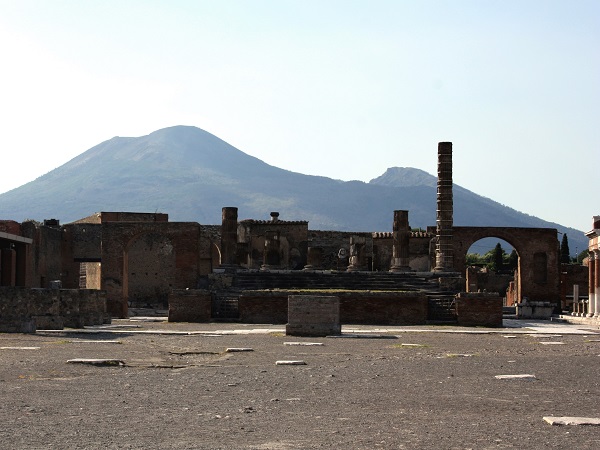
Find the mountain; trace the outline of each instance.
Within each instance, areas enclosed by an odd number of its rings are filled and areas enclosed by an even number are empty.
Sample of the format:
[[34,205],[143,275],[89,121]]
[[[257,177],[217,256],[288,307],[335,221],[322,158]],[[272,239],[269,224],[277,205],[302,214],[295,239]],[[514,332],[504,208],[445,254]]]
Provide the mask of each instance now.
[[[16,220],[58,218],[64,223],[76,220],[97,211],[119,211],[166,212],[172,221],[194,221],[204,224],[220,224],[222,206],[238,206],[240,218],[268,219],[270,211],[280,211],[282,220],[308,220],[310,229],[350,231],[391,231],[394,209],[408,209],[411,227],[436,225],[436,177],[417,169],[393,167],[368,183],[357,181],[343,181],[291,172],[267,164],[237,149],[211,134],[195,127],[177,126],[159,130],[142,137],[115,137],[90,149],[58,168],[25,185],[0,195],[0,219]],[[551,227],[568,234],[570,247],[587,248],[587,240],[581,231],[568,228],[527,215],[454,185],[455,225],[479,226]]]

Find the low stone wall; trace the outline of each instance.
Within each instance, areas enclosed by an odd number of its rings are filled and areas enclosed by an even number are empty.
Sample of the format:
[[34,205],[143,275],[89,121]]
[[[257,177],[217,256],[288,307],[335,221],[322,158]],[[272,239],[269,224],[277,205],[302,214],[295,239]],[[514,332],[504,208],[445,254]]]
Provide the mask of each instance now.
[[340,307],[340,323],[345,324],[388,325],[416,325],[425,324],[427,319],[427,298],[425,294],[416,292],[404,292],[338,291],[331,293],[320,291],[245,291],[240,296],[238,306],[240,321],[246,323],[284,324],[288,322],[288,295],[334,295],[339,297]]
[[211,294],[208,290],[192,289],[187,290],[172,290],[169,296],[169,301],[168,322],[188,322],[199,323],[211,321],[211,307],[212,303]]
[[502,327],[503,305],[503,298],[495,293],[459,293],[456,298],[456,308],[458,325],[463,326],[477,326],[498,327]]
[[38,329],[61,329],[65,327],[80,328],[86,326],[110,323],[111,319],[106,310],[106,291],[82,289],[33,289],[18,287],[0,287],[0,332],[34,332]]

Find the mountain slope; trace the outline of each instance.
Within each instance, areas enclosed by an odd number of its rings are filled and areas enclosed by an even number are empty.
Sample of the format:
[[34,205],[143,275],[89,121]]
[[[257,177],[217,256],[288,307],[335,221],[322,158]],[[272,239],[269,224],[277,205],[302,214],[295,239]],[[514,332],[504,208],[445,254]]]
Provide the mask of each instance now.
[[[274,167],[242,152],[206,131],[194,127],[178,126],[159,130],[141,138],[115,137],[92,148],[60,167],[33,181],[0,196],[0,218],[13,220],[57,218],[64,222],[73,221],[97,211],[124,211],[167,212],[171,221],[195,221],[206,224],[220,224],[222,206],[238,206],[240,218],[267,219],[270,211],[280,211],[283,220],[308,220],[311,229],[366,231],[390,231],[394,209],[408,209],[411,227],[435,226],[436,194],[436,178],[418,169],[394,168],[368,183],[356,181],[345,182],[324,177],[309,176]],[[556,227],[567,233],[572,247],[578,245],[576,235],[579,231],[564,228],[516,211],[459,187],[454,187],[455,225],[492,226]]]

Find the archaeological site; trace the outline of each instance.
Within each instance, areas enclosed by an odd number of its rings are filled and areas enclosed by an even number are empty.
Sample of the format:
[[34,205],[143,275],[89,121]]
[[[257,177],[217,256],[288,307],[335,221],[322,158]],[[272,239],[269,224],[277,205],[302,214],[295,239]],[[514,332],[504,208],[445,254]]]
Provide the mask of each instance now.
[[[410,211],[389,209],[393,232],[345,232],[310,229],[308,221],[285,219],[285,211],[271,213],[269,218],[239,219],[237,207],[223,207],[221,225],[207,225],[191,222],[169,222],[167,213],[99,212],[66,225],[53,218],[43,222],[0,220],[0,332],[26,332],[109,323],[112,318],[125,318],[139,311],[159,310],[168,313],[169,322],[238,321],[244,323],[288,324],[289,334],[330,334],[339,332],[339,324],[399,325],[449,323],[470,326],[502,326],[503,311],[512,306],[519,317],[547,318],[566,309],[575,316],[597,316],[600,310],[598,233],[600,217],[594,217],[594,231],[590,232],[590,256],[587,268],[561,268],[557,229],[543,228],[470,227],[453,224],[452,142],[440,142],[438,148],[437,223],[424,230],[410,228]],[[518,266],[513,274],[492,274],[467,265],[466,254],[472,244],[489,236],[507,241],[518,253]]]

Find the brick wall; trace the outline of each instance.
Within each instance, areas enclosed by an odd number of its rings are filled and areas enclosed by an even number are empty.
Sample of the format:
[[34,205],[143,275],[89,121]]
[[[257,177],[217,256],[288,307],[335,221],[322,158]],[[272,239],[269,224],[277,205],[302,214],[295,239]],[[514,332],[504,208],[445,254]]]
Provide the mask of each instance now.
[[337,335],[341,334],[340,311],[340,305],[339,298],[335,296],[303,295],[290,295],[288,298],[288,322],[286,326],[286,334],[296,336],[320,336]]
[[168,322],[188,322],[199,323],[211,321],[211,294],[208,290],[192,289],[187,290],[174,290],[169,294]]
[[456,298],[456,307],[458,323],[461,326],[477,326],[502,327],[502,314],[503,298],[496,294],[490,293],[459,293]]
[[97,325],[110,322],[110,317],[106,312],[106,297],[105,292],[96,290],[34,289],[9,287],[0,287],[0,332],[34,332],[38,329],[62,329],[66,327],[80,328],[84,326]]
[[[425,294],[408,292],[387,292],[347,291],[334,293],[339,297],[340,305],[340,320],[342,324],[399,325],[425,324],[427,317],[427,299]],[[301,294],[297,291],[285,291],[245,291],[240,296],[238,305],[240,321],[244,323],[286,324],[288,319],[288,296]],[[303,290],[302,294],[324,295],[322,291],[307,292]]]

